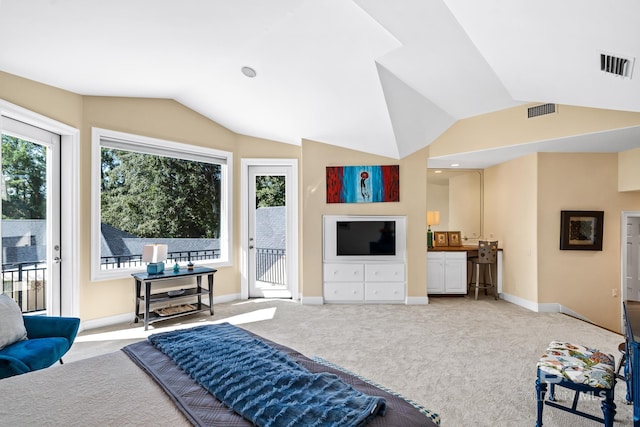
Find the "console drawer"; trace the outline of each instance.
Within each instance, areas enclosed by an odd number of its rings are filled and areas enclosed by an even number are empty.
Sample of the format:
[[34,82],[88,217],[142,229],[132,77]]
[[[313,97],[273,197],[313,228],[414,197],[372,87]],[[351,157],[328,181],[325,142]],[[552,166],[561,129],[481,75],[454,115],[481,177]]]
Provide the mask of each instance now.
[[363,281],[364,275],[364,264],[332,263],[325,263],[323,269],[324,282],[350,282]]
[[390,283],[380,282],[371,283],[369,282],[365,284],[365,299],[368,301],[400,301],[404,300],[404,289],[405,285],[403,281],[402,283],[394,282]]
[[363,284],[356,282],[325,282],[324,287],[324,299],[327,301],[362,301],[364,297],[363,292]]
[[405,264],[365,264],[365,282],[405,282]]

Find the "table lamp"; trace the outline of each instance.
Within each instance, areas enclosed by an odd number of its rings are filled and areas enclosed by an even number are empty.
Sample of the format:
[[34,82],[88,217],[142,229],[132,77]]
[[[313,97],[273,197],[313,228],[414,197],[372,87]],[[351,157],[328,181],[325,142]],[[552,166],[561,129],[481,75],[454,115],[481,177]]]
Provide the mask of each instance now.
[[430,227],[433,225],[439,225],[440,221],[440,211],[427,211],[427,223],[428,227],[427,236],[427,240],[428,248],[433,248],[433,234]]
[[147,274],[161,274],[164,270],[164,262],[168,256],[168,246],[165,244],[155,244],[151,245],[144,245],[142,253],[142,262],[148,262],[147,269]]

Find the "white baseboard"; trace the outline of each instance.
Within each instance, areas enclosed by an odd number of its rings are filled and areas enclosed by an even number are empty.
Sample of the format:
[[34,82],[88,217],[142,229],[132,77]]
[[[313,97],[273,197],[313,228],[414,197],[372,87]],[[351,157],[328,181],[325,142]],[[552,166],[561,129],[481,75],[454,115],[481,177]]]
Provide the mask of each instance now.
[[571,310],[566,307],[560,305],[560,312],[576,318],[583,321],[591,323],[595,323],[594,322],[587,318]]
[[405,300],[405,304],[408,305],[426,305],[430,302],[429,301],[428,297],[424,296],[425,297],[411,297],[407,296]]
[[537,303],[515,296],[508,294],[503,292],[500,297],[506,301],[522,307],[535,312],[539,311]]
[[546,313],[562,313],[590,323],[594,323],[590,320],[559,303],[537,303],[515,296],[503,293],[502,296],[504,300],[535,312]]
[[300,299],[301,304],[306,305],[323,305],[324,301],[323,297],[305,297],[303,294]]
[[134,313],[126,313],[119,315],[101,318],[82,321],[79,328],[79,332],[86,330],[94,329],[119,324],[125,323],[129,323],[133,322],[135,317]]
[[558,303],[539,303],[541,304],[537,304],[537,312],[541,312],[552,313],[562,312],[562,305]]

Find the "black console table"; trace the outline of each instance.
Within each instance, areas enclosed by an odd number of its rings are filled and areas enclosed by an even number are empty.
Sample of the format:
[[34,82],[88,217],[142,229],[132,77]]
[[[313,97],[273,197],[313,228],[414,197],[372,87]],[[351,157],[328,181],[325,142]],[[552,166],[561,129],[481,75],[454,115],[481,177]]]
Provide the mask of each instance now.
[[632,391],[627,393],[627,398],[630,397],[633,403],[633,423],[634,427],[640,427],[640,302],[628,301],[623,302],[625,327],[626,360],[625,375],[628,371],[627,380],[627,386]]
[[[136,292],[136,305],[134,322],[137,323],[142,319],[144,323],[144,329],[147,330],[149,324],[156,321],[165,320],[175,317],[190,314],[209,309],[211,315],[214,315],[213,304],[213,296],[214,274],[217,270],[213,268],[203,267],[195,267],[190,270],[182,267],[177,273],[170,269],[159,274],[137,273],[132,274],[135,280]],[[195,310],[183,311],[173,314],[161,315],[155,312],[150,312],[150,305],[153,303],[172,302],[193,297],[197,297],[197,302]],[[152,286],[158,283],[191,276],[195,276],[196,280],[196,286],[183,289],[181,293],[172,291],[166,292],[152,293]],[[202,288],[202,276],[207,275],[208,288]],[[202,303],[202,295],[208,295],[209,299],[209,305]],[[140,304],[144,304],[143,316],[141,317],[140,310]],[[144,282],[144,291],[141,289]]]

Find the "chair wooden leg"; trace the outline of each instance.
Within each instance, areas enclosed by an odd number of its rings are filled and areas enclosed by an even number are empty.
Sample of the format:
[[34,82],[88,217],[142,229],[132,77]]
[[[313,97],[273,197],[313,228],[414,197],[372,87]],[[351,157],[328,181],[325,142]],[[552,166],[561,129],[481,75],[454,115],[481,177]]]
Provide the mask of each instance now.
[[602,402],[601,407],[603,412],[604,426],[607,427],[613,427],[614,419],[616,412],[616,406],[613,400],[613,396],[608,395]]
[[544,402],[545,396],[547,389],[547,384],[540,381],[539,376],[535,383],[537,402],[537,416],[536,427],[542,427],[543,423],[542,422],[542,417],[544,406]]

